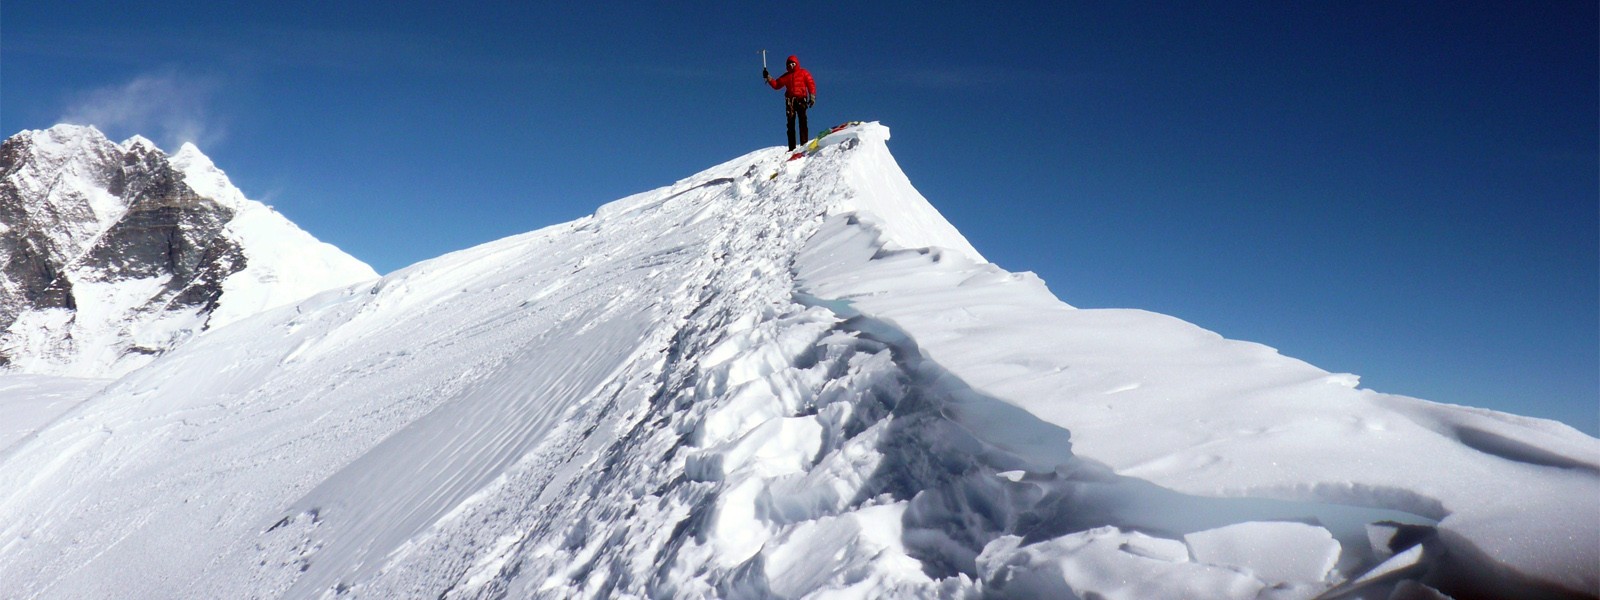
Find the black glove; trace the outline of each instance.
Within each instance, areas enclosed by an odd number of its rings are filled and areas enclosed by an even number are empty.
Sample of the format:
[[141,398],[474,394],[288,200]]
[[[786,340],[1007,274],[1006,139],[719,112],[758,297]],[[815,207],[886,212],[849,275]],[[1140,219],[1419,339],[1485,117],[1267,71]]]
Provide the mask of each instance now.
[[770,76],[768,70],[764,66],[763,71],[763,80],[770,79]]
[[814,107],[815,101],[815,95],[813,94],[806,97],[806,104],[808,108]]

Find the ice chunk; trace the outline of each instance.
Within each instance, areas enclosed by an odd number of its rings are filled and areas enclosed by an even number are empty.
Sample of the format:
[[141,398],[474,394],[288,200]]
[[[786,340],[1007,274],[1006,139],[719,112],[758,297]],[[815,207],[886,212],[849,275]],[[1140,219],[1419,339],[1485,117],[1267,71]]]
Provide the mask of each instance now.
[[1004,597],[1033,598],[1093,598],[1138,600],[1152,598],[1254,599],[1262,597],[1263,581],[1232,569],[1188,562],[1181,543],[1121,530],[1115,527],[1103,527],[1067,535],[1044,542],[1023,546],[1020,536],[1002,536],[989,543],[977,560],[978,568],[990,591]]
[[1176,540],[1152,537],[1134,533],[1123,543],[1120,549],[1125,552],[1141,557],[1170,562],[1189,562],[1189,552],[1186,545]]
[[1247,522],[1184,535],[1190,552],[1196,562],[1243,569],[1268,582],[1316,582],[1324,580],[1335,565],[1341,553],[1340,545],[1325,528],[1294,522]]

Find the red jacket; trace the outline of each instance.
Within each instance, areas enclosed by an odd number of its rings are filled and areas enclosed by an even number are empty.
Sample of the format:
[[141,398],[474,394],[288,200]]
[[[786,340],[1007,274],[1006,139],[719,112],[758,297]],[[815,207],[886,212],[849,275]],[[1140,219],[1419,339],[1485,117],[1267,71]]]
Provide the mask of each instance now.
[[786,61],[795,63],[795,67],[776,79],[768,79],[768,84],[774,89],[786,88],[785,96],[791,98],[802,98],[816,94],[816,86],[810,73],[805,69],[799,67],[796,56],[790,55]]

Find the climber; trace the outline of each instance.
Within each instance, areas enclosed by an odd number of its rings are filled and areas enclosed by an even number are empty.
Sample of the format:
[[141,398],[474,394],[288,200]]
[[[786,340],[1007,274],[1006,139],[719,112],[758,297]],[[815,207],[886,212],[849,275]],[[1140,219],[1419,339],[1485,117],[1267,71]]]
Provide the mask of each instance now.
[[[789,150],[795,150],[797,139],[802,143],[809,139],[806,111],[814,105],[816,92],[814,80],[807,70],[799,67],[797,57],[792,55],[787,58],[787,71],[777,79],[771,78],[766,67],[763,67],[763,77],[767,84],[774,89],[785,89],[785,105]],[[796,120],[798,116],[799,138],[796,137]]]

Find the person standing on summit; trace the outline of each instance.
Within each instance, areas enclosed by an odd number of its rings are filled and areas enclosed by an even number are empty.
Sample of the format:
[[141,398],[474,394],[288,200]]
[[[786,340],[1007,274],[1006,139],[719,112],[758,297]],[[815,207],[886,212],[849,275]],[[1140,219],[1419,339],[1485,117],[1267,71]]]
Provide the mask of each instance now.
[[792,55],[787,58],[787,71],[777,79],[771,78],[765,66],[763,68],[763,77],[767,84],[775,89],[785,89],[785,100],[789,149],[794,150],[796,146],[796,120],[798,116],[799,132],[799,139],[802,143],[809,138],[806,110],[814,105],[816,90],[813,78],[807,70],[799,67],[797,57]]

